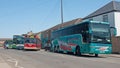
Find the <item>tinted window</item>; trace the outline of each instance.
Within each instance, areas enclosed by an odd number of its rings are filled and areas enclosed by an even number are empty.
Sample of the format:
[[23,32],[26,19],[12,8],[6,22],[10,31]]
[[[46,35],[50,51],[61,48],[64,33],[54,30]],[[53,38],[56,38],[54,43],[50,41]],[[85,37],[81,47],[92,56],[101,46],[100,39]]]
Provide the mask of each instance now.
[[87,42],[87,39],[89,35],[88,32],[89,28],[88,25],[90,24],[86,23],[81,23],[83,24],[80,24],[68,27],[57,31],[54,31],[52,34],[52,39],[57,38],[61,36],[64,36],[76,34],[82,34],[83,40],[85,42]]

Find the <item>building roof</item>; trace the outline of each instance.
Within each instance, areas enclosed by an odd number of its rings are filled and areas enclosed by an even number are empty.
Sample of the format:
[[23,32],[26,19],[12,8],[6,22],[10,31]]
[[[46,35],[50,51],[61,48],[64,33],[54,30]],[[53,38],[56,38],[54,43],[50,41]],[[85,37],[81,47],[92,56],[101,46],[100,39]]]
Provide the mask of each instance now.
[[[62,23],[64,24],[59,24],[52,27],[48,29],[41,32],[41,34],[44,34],[44,37],[47,37],[50,38],[51,31],[54,31],[64,27],[70,26],[81,22],[82,20],[82,18],[78,18],[67,22]],[[48,36],[49,34],[49,37]]]
[[0,38],[0,41],[12,40],[12,38]]
[[56,30],[62,27],[70,26],[71,25],[79,23],[82,21],[82,18],[79,18],[69,21],[62,23],[64,24],[59,24],[49,29],[52,30]]
[[103,14],[105,14],[111,12],[120,12],[120,2],[116,1],[111,1],[111,2],[102,7],[89,15],[84,18],[85,19],[86,19],[97,16]]

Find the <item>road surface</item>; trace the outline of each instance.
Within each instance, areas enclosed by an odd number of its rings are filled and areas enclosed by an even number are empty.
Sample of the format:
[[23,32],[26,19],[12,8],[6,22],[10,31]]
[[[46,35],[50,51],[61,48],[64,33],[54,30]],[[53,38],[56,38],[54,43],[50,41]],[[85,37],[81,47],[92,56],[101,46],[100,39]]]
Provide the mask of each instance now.
[[79,57],[72,55],[61,54],[49,52],[43,51],[45,50],[37,51],[26,51],[18,50],[10,49],[6,49],[0,48],[0,56],[13,68],[120,68],[120,58],[114,57],[110,57],[108,54],[107,56],[101,55],[100,57],[86,56],[86,55]]

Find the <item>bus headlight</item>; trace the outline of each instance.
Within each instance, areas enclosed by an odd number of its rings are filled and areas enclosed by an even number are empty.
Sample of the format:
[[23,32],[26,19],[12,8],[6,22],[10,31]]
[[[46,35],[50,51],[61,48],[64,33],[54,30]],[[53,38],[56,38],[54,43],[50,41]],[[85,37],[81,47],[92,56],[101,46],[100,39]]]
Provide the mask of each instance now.
[[108,42],[110,42],[110,39],[107,39]]

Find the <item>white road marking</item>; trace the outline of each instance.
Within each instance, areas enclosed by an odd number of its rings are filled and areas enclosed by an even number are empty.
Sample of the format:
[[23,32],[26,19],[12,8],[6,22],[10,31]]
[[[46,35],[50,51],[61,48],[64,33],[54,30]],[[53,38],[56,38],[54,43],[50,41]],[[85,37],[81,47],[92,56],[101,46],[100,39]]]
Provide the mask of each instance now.
[[[9,56],[4,54],[4,57],[8,58],[7,59],[7,61],[15,63],[14,67],[15,66],[17,68],[25,68],[21,66],[18,66],[18,61],[15,59]],[[2,55],[3,55],[3,54],[2,53]]]
[[15,67],[18,68],[23,68],[25,67],[18,66],[18,61],[16,59],[10,58],[6,61],[13,62],[15,63]]

